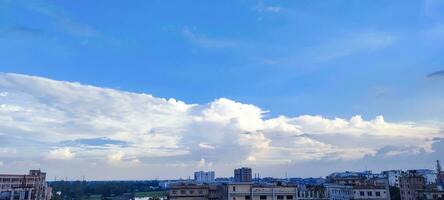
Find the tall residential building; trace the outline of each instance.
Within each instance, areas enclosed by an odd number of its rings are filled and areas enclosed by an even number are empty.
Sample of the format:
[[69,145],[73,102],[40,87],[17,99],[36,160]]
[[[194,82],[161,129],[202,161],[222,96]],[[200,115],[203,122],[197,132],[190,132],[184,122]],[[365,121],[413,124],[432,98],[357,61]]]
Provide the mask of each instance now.
[[46,177],[46,173],[42,172],[39,170],[30,170],[29,174],[0,174],[0,200],[49,200],[51,197],[51,188],[47,186]]
[[414,200],[418,198],[419,196],[418,191],[426,189],[425,188],[425,178],[421,175],[417,174],[412,171],[405,173],[399,178],[401,200]]
[[205,171],[199,171],[194,173],[194,181],[198,183],[209,183],[214,182],[215,178],[215,172],[213,171],[203,172]]
[[234,172],[234,181],[237,182],[251,182],[252,180],[252,172],[251,168],[241,167],[243,168],[235,169]]

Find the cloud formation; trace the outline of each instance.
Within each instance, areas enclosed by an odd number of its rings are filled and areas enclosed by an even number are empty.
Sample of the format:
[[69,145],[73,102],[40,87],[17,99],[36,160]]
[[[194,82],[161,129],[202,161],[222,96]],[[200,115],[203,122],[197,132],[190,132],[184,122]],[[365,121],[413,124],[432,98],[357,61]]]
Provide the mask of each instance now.
[[[440,126],[407,122],[387,122],[381,115],[371,120],[366,120],[357,115],[347,119],[308,115],[292,117],[284,116],[266,118],[267,112],[256,106],[222,98],[202,105],[190,104],[174,99],[159,98],[148,94],[133,93],[70,82],[58,81],[38,77],[16,74],[0,74],[0,122],[0,137],[4,142],[0,148],[0,159],[7,165],[23,158],[33,159],[36,163],[59,161],[58,164],[88,163],[93,167],[98,165],[104,168],[115,167],[156,167],[160,165],[190,169],[218,167],[230,170],[236,165],[258,165],[276,166],[299,162],[330,161],[355,161],[370,156],[375,156],[383,148],[389,145],[394,147],[383,155],[415,154],[414,148],[423,149],[424,153],[433,153],[434,138],[444,136]],[[12,152],[16,155],[12,158],[2,159]]]
[[437,71],[429,74],[426,76],[429,78],[441,76],[444,76],[444,70],[439,70],[441,71]]

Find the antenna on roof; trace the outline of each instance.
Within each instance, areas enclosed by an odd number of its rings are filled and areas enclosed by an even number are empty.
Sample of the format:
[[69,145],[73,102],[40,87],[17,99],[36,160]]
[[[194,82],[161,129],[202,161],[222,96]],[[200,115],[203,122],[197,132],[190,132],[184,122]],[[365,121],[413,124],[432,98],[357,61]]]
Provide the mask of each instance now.
[[438,174],[441,173],[441,169],[442,171],[439,160],[436,160],[437,166],[436,164],[436,169]]

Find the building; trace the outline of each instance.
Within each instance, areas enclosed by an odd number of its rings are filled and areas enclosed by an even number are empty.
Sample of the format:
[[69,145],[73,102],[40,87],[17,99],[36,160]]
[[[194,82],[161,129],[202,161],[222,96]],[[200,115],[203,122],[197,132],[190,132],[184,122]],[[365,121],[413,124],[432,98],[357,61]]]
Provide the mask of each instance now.
[[30,170],[29,174],[20,175],[18,174],[0,174],[0,200],[49,200],[51,197],[51,188],[47,186],[46,177],[46,173],[42,172],[39,170]]
[[330,200],[349,200],[353,198],[353,187],[348,185],[330,184],[326,184],[323,186],[325,186],[327,191],[327,195],[328,195]]
[[225,185],[215,184],[210,185],[206,184],[196,185],[198,184],[181,184],[177,185],[171,185],[169,189],[168,195],[168,199],[173,200],[225,200],[227,193]]
[[203,172],[205,171],[199,171],[194,173],[194,181],[198,183],[209,183],[214,182],[215,178],[215,172],[213,171]]
[[418,198],[419,196],[418,191],[420,190],[424,190],[425,188],[425,178],[421,175],[416,174],[412,171],[405,173],[401,175],[399,179],[400,191],[401,200],[414,200]]
[[252,180],[252,172],[251,168],[250,168],[242,167],[244,168],[235,169],[234,172],[234,181],[237,182],[251,182]]
[[437,176],[437,172],[435,170],[427,169],[417,169],[413,170],[408,170],[407,173],[411,173],[419,175],[424,177],[424,180],[426,185],[435,184],[436,182]]
[[399,189],[399,177],[401,176],[402,172],[401,170],[391,170],[387,171],[383,171],[382,173],[386,178],[387,176],[388,181],[390,186],[394,187],[398,187]]
[[418,199],[423,200],[433,200],[444,199],[444,191],[432,190],[422,190],[418,191]]
[[290,200],[296,199],[297,193],[297,188],[295,187],[278,186],[270,185],[256,185],[252,183],[242,182],[238,182],[236,183],[229,183],[227,187],[228,189],[228,200],[262,200],[283,199]]
[[386,187],[382,186],[369,185],[366,185],[362,186],[353,186],[353,199],[356,200],[390,200],[390,196],[389,191]]
[[437,190],[443,191],[444,189],[444,172],[442,171],[441,166],[439,160],[437,160],[436,163],[436,167],[437,175],[436,182]]

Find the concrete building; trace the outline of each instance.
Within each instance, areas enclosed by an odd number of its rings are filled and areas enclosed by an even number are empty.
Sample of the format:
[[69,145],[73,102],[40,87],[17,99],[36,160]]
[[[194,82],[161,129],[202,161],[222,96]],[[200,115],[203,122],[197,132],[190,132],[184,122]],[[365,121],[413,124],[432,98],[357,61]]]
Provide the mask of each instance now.
[[389,185],[393,187],[398,187],[399,189],[399,177],[401,176],[402,172],[402,170],[391,170],[387,171],[383,171],[382,174],[388,179]]
[[423,200],[439,200],[444,199],[444,191],[432,190],[421,190],[423,191],[418,191],[418,199]]
[[353,189],[353,199],[356,200],[390,200],[390,196],[389,191],[386,187],[382,186],[366,185],[364,186],[354,186]]
[[173,200],[225,200],[226,198],[227,191],[226,190],[226,186],[224,185],[216,184],[212,185],[204,184],[200,185],[192,184],[180,184],[178,185],[171,185],[169,189],[168,195],[168,199]]
[[194,181],[198,183],[210,183],[214,182],[215,178],[215,172],[213,171],[203,172],[205,171],[199,171],[194,173]]
[[351,186],[346,185],[330,184],[326,184],[323,186],[325,186],[327,191],[327,195],[328,195],[330,200],[349,200],[353,198],[353,187]]
[[0,174],[0,200],[49,200],[51,197],[51,188],[47,186],[46,177],[46,173],[42,172],[39,170],[30,170],[29,174],[20,175],[16,174]]
[[237,182],[251,182],[252,180],[252,172],[251,168],[250,168],[242,167],[244,168],[235,169],[234,172],[234,181]]
[[424,177],[425,184],[427,185],[431,184],[435,184],[436,182],[437,176],[437,172],[435,170],[427,169],[416,169],[414,170],[408,170],[407,173],[411,173],[419,175]]
[[264,200],[285,199],[290,200],[296,199],[297,193],[297,188],[295,187],[275,186],[271,185],[265,186],[267,185],[255,185],[251,183],[245,183],[240,182],[238,183],[229,183],[227,189],[228,187],[228,200]]
[[419,196],[418,191],[420,190],[424,190],[425,188],[425,179],[423,176],[416,174],[411,171],[410,172],[402,174],[399,179],[401,200],[414,200],[418,198]]
[[325,200],[329,199],[325,188],[321,187],[310,187],[298,189],[298,187],[294,186],[275,185],[269,184],[256,184],[244,182],[238,182],[236,183],[229,183],[227,186],[228,192],[227,199],[230,200],[297,200],[295,199],[304,200]]

